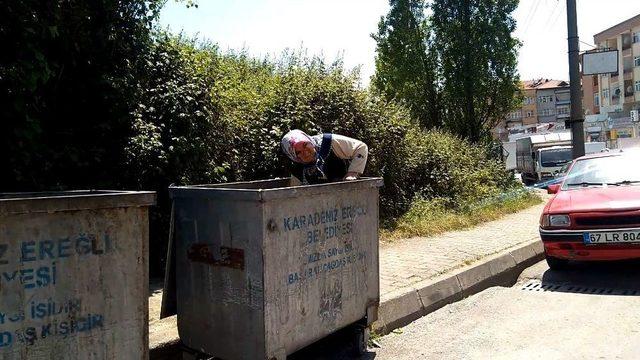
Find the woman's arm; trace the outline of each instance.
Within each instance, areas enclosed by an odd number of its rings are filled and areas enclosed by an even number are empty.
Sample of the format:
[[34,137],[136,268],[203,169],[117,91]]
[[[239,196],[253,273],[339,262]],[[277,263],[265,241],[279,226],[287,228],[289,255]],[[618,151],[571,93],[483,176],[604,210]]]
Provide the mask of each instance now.
[[345,136],[334,134],[332,136],[332,148],[334,152],[339,158],[351,161],[349,165],[347,176],[361,175],[365,169],[368,156],[368,147],[364,142]]

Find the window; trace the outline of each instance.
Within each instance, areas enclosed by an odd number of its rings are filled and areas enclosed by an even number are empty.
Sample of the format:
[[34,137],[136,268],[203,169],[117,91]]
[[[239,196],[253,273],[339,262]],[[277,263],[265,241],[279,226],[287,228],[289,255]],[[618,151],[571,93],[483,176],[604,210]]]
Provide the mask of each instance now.
[[526,117],[528,118],[533,117],[533,111],[527,111],[526,113]]
[[635,90],[636,92],[640,92],[640,81],[635,81]]
[[554,110],[552,109],[543,109],[541,113],[542,116],[549,116],[554,115]]
[[569,114],[569,107],[567,106],[561,106],[563,107],[558,107],[557,112],[558,115],[565,115]]
[[636,67],[640,67],[640,56],[636,56],[635,58],[634,56],[634,66]]
[[605,99],[609,99],[610,92],[608,88],[607,89],[603,89],[603,98]]
[[633,34],[633,43],[640,43],[640,32],[637,32]]
[[595,93],[594,96],[594,106],[598,106],[599,108],[600,104],[600,97],[598,93]]
[[539,96],[538,99],[538,103],[542,103],[553,102],[553,96],[549,96],[551,95],[547,96]]
[[511,112],[508,114],[508,118],[512,120],[520,119],[522,116],[522,110],[519,110]]

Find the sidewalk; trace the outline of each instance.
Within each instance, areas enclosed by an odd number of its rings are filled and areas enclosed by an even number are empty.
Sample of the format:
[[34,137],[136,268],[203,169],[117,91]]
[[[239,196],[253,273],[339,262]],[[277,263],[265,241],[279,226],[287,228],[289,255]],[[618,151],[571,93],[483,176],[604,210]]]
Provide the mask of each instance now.
[[490,255],[496,254],[538,238],[538,221],[545,203],[543,203],[497,220],[466,230],[445,233],[434,237],[424,238],[410,238],[383,245],[380,250],[380,276],[381,298],[394,291],[457,269]]
[[[527,250],[527,253],[514,261],[512,256],[507,256],[510,263],[504,266],[517,266],[520,260],[531,260],[540,254],[538,236],[538,221],[545,203],[543,203],[522,211],[468,230],[451,232],[428,238],[409,238],[381,245],[380,252],[380,323],[375,328],[391,331],[390,324],[397,326],[420,316],[426,311],[434,311],[423,300],[412,297],[428,288],[450,297],[456,293],[442,287],[450,287],[445,281],[454,278],[454,287],[458,289],[458,296],[462,296],[465,285],[459,277],[468,275],[470,269],[478,269],[485,264],[489,275],[483,277],[472,274],[476,281],[466,285],[471,287],[493,275],[498,275],[494,269],[496,265],[489,260],[504,262],[504,257],[520,250]],[[151,288],[153,293],[150,297],[150,348],[166,347],[178,342],[175,317],[158,320],[161,297],[161,282],[153,282]],[[441,294],[435,297],[427,293],[426,297],[432,298],[436,301],[449,301]],[[407,301],[415,303],[423,310],[411,310],[413,304],[407,304]],[[533,246],[537,247],[534,253],[528,250]],[[404,317],[405,321],[397,321]]]

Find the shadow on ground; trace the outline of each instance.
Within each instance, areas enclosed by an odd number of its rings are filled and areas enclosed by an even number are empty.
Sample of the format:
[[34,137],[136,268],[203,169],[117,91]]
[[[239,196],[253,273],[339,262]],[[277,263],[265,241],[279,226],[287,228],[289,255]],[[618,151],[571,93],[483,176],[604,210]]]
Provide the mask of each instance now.
[[355,330],[351,327],[347,327],[307,347],[302,349],[295,353],[288,356],[286,360],[346,360],[350,359],[369,360],[375,359],[376,354],[372,352],[368,352],[360,356],[356,355],[356,341]]

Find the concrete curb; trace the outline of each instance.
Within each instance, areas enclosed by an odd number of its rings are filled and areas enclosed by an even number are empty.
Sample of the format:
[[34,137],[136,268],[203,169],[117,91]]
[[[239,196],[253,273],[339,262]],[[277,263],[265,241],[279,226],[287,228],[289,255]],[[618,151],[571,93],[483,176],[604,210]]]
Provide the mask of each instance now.
[[539,239],[535,239],[499,254],[493,255],[482,259],[477,263],[433,279],[426,280],[387,294],[381,297],[378,320],[373,324],[372,328],[377,334],[384,335],[446,305],[463,299],[492,286],[502,285],[507,286],[513,285],[522,271],[540,260],[544,257],[543,245]]

